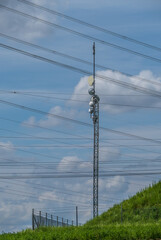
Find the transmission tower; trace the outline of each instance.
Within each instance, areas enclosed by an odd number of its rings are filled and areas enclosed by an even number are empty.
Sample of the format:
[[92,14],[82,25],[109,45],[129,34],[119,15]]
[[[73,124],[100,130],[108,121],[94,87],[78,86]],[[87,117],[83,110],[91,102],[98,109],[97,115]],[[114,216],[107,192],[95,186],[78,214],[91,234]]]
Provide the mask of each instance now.
[[90,117],[91,117],[93,121],[94,131],[94,136],[93,155],[93,218],[97,217],[98,215],[98,189],[99,171],[99,99],[98,95],[95,94],[95,42],[93,45],[93,76],[91,76],[88,78],[88,82],[91,87],[88,91],[91,96],[91,98],[89,104],[90,108],[89,109]]

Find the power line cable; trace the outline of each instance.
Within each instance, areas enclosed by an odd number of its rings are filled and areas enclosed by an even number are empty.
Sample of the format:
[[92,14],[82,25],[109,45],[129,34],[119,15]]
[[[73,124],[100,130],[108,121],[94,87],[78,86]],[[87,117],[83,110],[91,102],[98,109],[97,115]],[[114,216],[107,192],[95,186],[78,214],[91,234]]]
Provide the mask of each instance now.
[[[55,132],[55,131],[54,129],[43,127],[35,124],[23,123],[25,125],[30,127],[34,127],[42,129],[49,130],[50,132],[53,131]],[[1,119],[12,122],[17,123],[21,123],[22,125],[21,121],[14,120],[12,119],[4,118],[0,117],[0,119]],[[25,134],[15,131],[11,130],[13,131],[9,130],[5,130],[7,131],[25,135],[29,136],[34,137],[33,135]],[[83,136],[72,134],[74,136],[78,136],[82,138],[84,141],[84,139],[91,140],[92,140],[91,138]],[[121,154],[123,153],[119,154],[119,155],[124,156],[128,156],[128,154]],[[65,133],[66,134],[71,135],[69,132],[69,134],[66,132],[61,131],[61,133]],[[108,151],[109,153],[114,154],[115,154],[115,152],[109,151]],[[117,145],[119,146],[118,144],[110,143],[109,141],[109,143],[114,145],[117,146]],[[58,132],[59,134],[59,131],[56,130],[57,133]],[[2,130],[4,130],[3,128]],[[135,158],[137,158],[136,156]],[[103,150],[102,151],[103,153]]]
[[[59,179],[64,178],[64,179],[81,178],[91,178],[92,176],[92,174],[83,174],[79,175],[78,173],[75,175],[67,175],[63,174],[59,175],[52,175],[54,174],[48,175],[25,175],[17,176],[19,175],[9,176],[5,175],[1,176],[0,174],[0,179],[35,179],[39,178],[44,179],[55,179],[55,178]],[[112,177],[117,176],[137,176],[156,175],[160,175],[161,173],[160,171],[152,172],[148,171],[150,172],[136,172],[124,173],[102,174],[101,173],[100,178]]]
[[[46,115],[50,116],[54,118],[56,118],[70,122],[80,125],[90,127],[92,127],[92,124],[81,121],[74,119],[66,117],[51,113],[48,113],[44,111],[37,109],[32,108],[18,104],[11,102],[5,101],[1,99],[0,98],[0,103],[8,105],[14,107],[29,111],[38,113],[42,115]],[[108,128],[104,127],[100,127],[101,130],[107,131],[112,133],[126,136],[147,141],[150,141],[156,143],[161,144],[161,142],[157,140],[152,139],[144,137],[143,137],[129,133],[124,132]]]
[[[51,128],[46,127],[36,124],[32,123],[31,125],[31,123],[23,122],[16,120],[6,118],[2,117],[0,117],[1,120],[9,121],[10,122],[19,123],[25,126],[38,128],[40,129],[47,130],[51,132],[55,132],[61,134],[72,136],[77,137],[84,140],[85,139],[92,140],[92,138],[85,136],[80,135],[73,133],[66,132],[64,131]],[[31,135],[33,136],[31,137],[37,137],[35,136]],[[43,136],[42,138],[44,138]]]
[[[121,107],[138,108],[149,109],[161,109],[161,105],[160,107],[156,106],[150,106],[140,105],[124,104],[116,103],[104,102],[100,102],[100,105],[118,106]],[[51,99],[51,98],[53,99],[65,101],[80,102],[84,103],[88,103],[90,101],[81,100],[77,99],[65,98],[49,97],[47,96],[33,95],[34,94],[30,95],[29,93],[29,96],[32,96],[40,98],[47,98]]]
[[43,6],[41,6],[35,3],[29,2],[31,1],[21,0],[16,0],[18,1],[25,4],[29,5],[47,12],[64,18],[73,22],[79,23],[80,24],[94,29],[119,38],[124,40],[132,42],[140,45],[157,51],[161,51],[161,48],[153,45],[151,44],[146,43],[135,39],[118,33],[116,32],[111,31],[102,27],[98,26],[95,25],[84,21],[59,12],[52,9],[47,8]]
[[[158,106],[148,106],[142,105],[126,104],[115,103],[105,102],[100,102],[100,105],[118,106],[121,107],[136,108],[149,109],[161,109],[161,105],[160,107]],[[28,95],[34,97],[42,98],[53,99],[65,101],[80,102],[84,103],[88,103],[89,101],[82,100],[78,99],[65,98],[55,97],[50,97],[42,95],[39,95],[35,94],[37,95],[31,94],[25,94],[23,95]],[[16,94],[15,90],[13,93],[14,94]]]
[[[70,170],[67,171],[66,168],[64,171],[64,168],[62,172],[62,170],[58,170],[50,172],[33,172],[29,173],[31,172],[4,172],[4,171],[0,173],[2,176],[5,175],[15,175],[20,174],[25,176],[28,175],[38,175],[36,176],[43,175],[47,175],[45,176],[52,174],[55,176],[61,176],[61,174],[66,174],[66,176],[73,176],[75,174],[80,174],[80,176],[85,176],[87,175],[85,174],[91,174],[92,171],[89,171],[91,169],[87,169],[89,170],[87,171],[82,170],[81,172],[79,169],[74,171]],[[129,174],[134,170],[132,169],[128,169],[128,171],[124,169],[125,170],[120,170],[120,168],[117,170],[108,170],[107,172],[104,168],[100,173],[100,176],[103,176],[105,174],[109,174],[115,172],[113,173],[118,174],[117,177],[120,174],[124,174],[129,173]],[[140,169],[134,169],[138,172],[137,173],[143,172],[141,173],[146,173],[150,170],[148,169],[145,171],[144,171]],[[151,171],[155,172],[156,170],[158,171],[161,169],[154,169],[150,168]]]
[[[25,91],[17,90],[19,91],[11,90],[2,90],[1,88],[0,93],[0,94],[4,94],[8,93],[15,94],[19,94],[33,96],[31,95],[36,96],[38,95],[36,94],[42,94],[39,96],[44,96],[45,98],[44,94],[47,95],[69,95],[78,96],[76,95],[85,96],[89,96],[89,94],[85,93],[79,93],[73,94],[73,92],[68,92],[70,93],[65,92],[61,92],[41,91],[42,92],[38,91]],[[107,97],[105,98],[110,97],[128,97],[126,96],[131,97],[129,96],[136,97],[144,97],[148,94],[147,93],[143,94],[144,93],[140,94],[103,94],[100,93],[98,94],[102,97],[100,98]],[[52,96],[48,97],[50,98],[54,97]],[[154,95],[153,97],[155,97]]]
[[89,40],[114,48],[122,51],[127,52],[134,55],[142,57],[149,60],[154,61],[158,63],[161,63],[161,59],[156,58],[151,56],[140,53],[141,52],[134,51],[130,49],[108,42],[104,40],[99,39],[83,33],[79,32],[63,26],[47,21],[37,17],[35,17],[26,13],[16,10],[12,8],[10,8],[1,4],[0,3],[0,8],[2,8],[10,12],[26,17],[40,22],[44,24],[46,24],[52,27],[57,28],[62,30],[73,34]]
[[[56,194],[58,193],[62,194],[66,194],[74,197],[82,197],[88,199],[90,201],[92,200],[87,198],[87,196],[92,197],[92,195],[87,193],[88,194],[83,194],[79,192],[74,192],[74,193],[73,195],[73,190],[72,193],[68,191],[67,192],[61,191],[60,190],[59,188],[58,191],[56,189]],[[37,185],[41,186],[41,187],[34,187],[32,182],[32,186],[28,186],[34,189],[46,190],[49,189],[55,190],[55,187],[50,187],[50,189],[47,185],[45,188],[42,188],[42,187],[41,184],[34,184],[35,186]],[[23,184],[21,184],[17,181],[15,179],[16,183],[11,182],[7,182],[0,180],[0,182],[9,184],[7,183],[20,186],[27,186]],[[108,198],[108,202],[110,200],[112,201],[117,200],[119,199],[112,198]],[[101,194],[101,199],[107,200],[107,198],[104,198]],[[77,202],[84,203],[85,203],[84,201],[82,202],[77,200]],[[74,195],[75,193],[77,195]]]
[[[19,194],[17,195],[19,195],[30,198],[42,200],[50,201],[54,202],[55,201],[62,202],[66,202],[70,203],[73,201],[67,201],[64,199],[65,200],[61,199],[51,199],[45,198],[41,196],[40,197],[33,194],[34,193],[29,193],[25,191],[16,190],[6,187],[8,188],[5,188],[4,192],[7,193],[9,193],[6,191],[12,192],[12,194],[16,195],[18,194],[17,193],[21,193],[23,194]],[[3,189],[1,186],[0,188],[1,190],[0,189],[1,193]],[[83,205],[88,205],[84,203]],[[29,195],[30,194],[32,195]]]
[[[16,182],[16,183],[11,182],[7,182],[0,180],[1,183],[13,184],[15,186],[23,186],[25,185]],[[62,201],[60,202],[66,202],[70,203],[73,202],[72,199],[67,199],[67,198],[65,199],[61,199]],[[33,189],[42,190],[46,190],[48,189],[44,189],[39,187],[29,186]],[[16,191],[28,194],[31,194],[32,196],[33,193],[26,192],[26,189],[25,192],[21,190],[18,191],[17,189]],[[77,196],[79,197],[79,200],[76,201],[80,203],[86,204],[85,201],[80,201],[80,198],[81,197],[83,196]],[[59,193],[57,190],[56,194],[60,193],[62,194],[66,194],[64,193],[59,191]],[[87,202],[89,202],[92,200],[90,199],[89,199],[86,197]],[[4,188],[10,190],[11,190],[10,188],[6,187]],[[39,196],[35,195],[33,196],[37,196],[39,199]],[[68,195],[73,195],[69,193]],[[15,191],[14,188],[13,191]],[[85,199],[85,196],[84,197]]]
[[[73,71],[89,75],[93,74],[92,73],[85,70],[83,70],[79,68],[74,67],[70,65],[69,65],[59,62],[46,58],[33,54],[30,53],[16,48],[11,47],[11,46],[0,43],[0,47],[16,52],[17,52],[24,55],[40,60],[54,65],[60,66],[64,68],[69,69]],[[142,93],[146,93],[150,95],[156,96],[160,98],[161,97],[161,93],[156,91],[151,90],[143,87],[138,87],[137,85],[129,83],[124,82],[120,82],[119,80],[103,76],[103,75],[96,74],[96,77],[102,80],[104,80],[110,82],[110,83],[119,85],[119,86],[127,88],[132,90],[141,92]]]
[[[81,59],[77,57],[72,56],[64,53],[59,52],[55,50],[50,49],[45,47],[39,46],[41,45],[34,44],[30,42],[22,40],[18,38],[4,34],[5,33],[0,33],[0,36],[7,39],[20,43],[25,45],[30,46],[37,49],[42,50],[46,52],[52,53],[52,54],[56,55],[79,62],[86,64],[90,66],[91,66],[94,64],[90,62],[83,59]],[[161,84],[155,81],[154,81],[137,76],[132,75],[128,73],[117,71],[119,70],[108,68],[110,67],[101,66],[103,65],[96,64],[96,67],[103,70],[110,70],[116,72],[117,72],[126,76],[131,77],[134,79],[138,79],[146,82],[151,83],[158,86],[161,86]]]
[[[34,189],[47,190],[51,189],[54,190],[56,189],[56,194],[57,193],[70,195],[74,197],[82,197],[87,199],[87,196],[92,197],[92,195],[87,193],[85,194],[83,194],[79,192],[71,191],[69,190],[65,192],[66,191],[60,191],[60,189],[57,189],[54,187],[50,187],[46,186],[42,188],[42,186],[43,185],[39,184],[32,183],[32,187],[30,184],[29,188],[30,187]],[[21,186],[27,186],[23,184],[20,184],[16,179],[15,182],[16,182],[15,184],[12,180],[12,182],[7,182],[0,180],[0,182],[7,184],[9,183],[10,184]],[[110,203],[111,202],[118,200],[120,201],[123,199],[113,198],[108,197],[108,203],[110,199]],[[107,196],[101,194],[101,200],[107,201]],[[33,185],[38,185],[38,187],[34,187]],[[131,183],[130,181],[130,184],[134,184],[135,186],[135,183]],[[26,184],[26,182],[20,181],[22,182]],[[113,180],[109,181],[107,182],[113,182],[111,181]],[[91,201],[91,199],[88,200]],[[128,183],[127,181],[126,183]],[[62,211],[62,208],[61,209]]]

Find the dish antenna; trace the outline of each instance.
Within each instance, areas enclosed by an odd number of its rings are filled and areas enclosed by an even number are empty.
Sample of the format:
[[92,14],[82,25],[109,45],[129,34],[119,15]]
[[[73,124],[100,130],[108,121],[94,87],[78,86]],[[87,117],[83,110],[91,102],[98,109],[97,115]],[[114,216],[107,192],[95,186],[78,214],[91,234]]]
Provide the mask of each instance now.
[[89,76],[88,78],[88,82],[89,86],[93,86],[94,82],[94,80],[93,76]]

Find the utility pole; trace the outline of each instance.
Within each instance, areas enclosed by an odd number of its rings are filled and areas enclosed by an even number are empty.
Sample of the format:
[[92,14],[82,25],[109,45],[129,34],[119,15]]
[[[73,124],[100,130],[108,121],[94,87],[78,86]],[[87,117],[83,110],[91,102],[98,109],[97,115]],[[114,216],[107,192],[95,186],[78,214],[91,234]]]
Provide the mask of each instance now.
[[98,188],[99,170],[99,103],[100,99],[95,93],[95,43],[93,43],[93,76],[90,76],[88,79],[88,83],[92,88],[88,89],[90,90],[88,91],[91,96],[91,98],[89,104],[90,108],[89,109],[90,117],[91,117],[93,121],[94,130],[94,134],[93,153],[93,218],[97,217],[98,215]]

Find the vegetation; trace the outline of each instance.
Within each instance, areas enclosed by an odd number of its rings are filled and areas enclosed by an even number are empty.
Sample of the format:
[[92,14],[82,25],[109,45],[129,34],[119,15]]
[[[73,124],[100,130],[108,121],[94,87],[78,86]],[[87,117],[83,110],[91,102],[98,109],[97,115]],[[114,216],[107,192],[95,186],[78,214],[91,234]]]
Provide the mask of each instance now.
[[139,223],[156,222],[160,220],[161,218],[161,182],[156,183],[158,184],[154,184],[143,190],[139,192],[135,195],[127,200],[126,200],[119,204],[115,205],[110,209],[106,212],[105,212],[97,218],[88,222],[87,224],[88,226],[99,225],[105,225],[115,223]]
[[116,205],[101,215],[97,218],[88,222],[84,226],[78,227],[67,227],[63,228],[59,227],[56,228],[52,227],[45,227],[38,229],[34,231],[28,230],[19,233],[11,234],[4,234],[0,235],[0,240],[132,240],[136,239],[140,240],[161,239],[161,182],[157,183],[157,184],[150,186],[142,191],[139,192],[134,196],[124,201],[120,204]]
[[161,235],[161,224],[145,224],[131,225],[128,224],[124,225],[113,225],[94,227],[81,227],[51,228],[42,228],[38,230],[35,231],[27,230],[20,233],[14,234],[4,234],[0,236],[0,240],[134,240],[138,239],[140,240],[145,239],[143,240],[158,239]]

